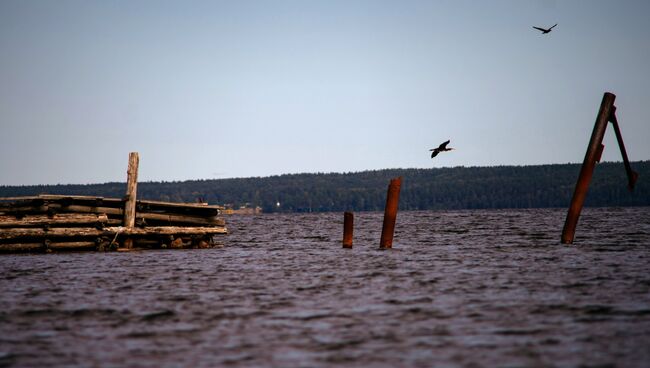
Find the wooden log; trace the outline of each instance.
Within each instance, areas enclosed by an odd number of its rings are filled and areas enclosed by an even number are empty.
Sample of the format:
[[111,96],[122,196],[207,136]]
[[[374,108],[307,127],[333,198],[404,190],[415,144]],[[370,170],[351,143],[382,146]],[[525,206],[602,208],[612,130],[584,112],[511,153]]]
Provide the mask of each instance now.
[[8,244],[0,244],[0,252],[24,252],[43,251],[47,248],[44,243],[10,243]]
[[172,214],[146,213],[142,213],[140,212],[136,214],[136,219],[152,220],[164,222],[171,224],[189,224],[207,226],[224,226],[225,222],[224,220],[215,216],[209,217],[201,217],[184,215]]
[[46,200],[55,201],[59,200],[68,199],[86,201],[96,201],[107,202],[123,203],[124,199],[107,197],[97,196],[70,195],[58,195],[46,194],[42,194],[35,198]]
[[223,234],[227,234],[227,229],[224,227],[190,227],[168,226],[155,226],[157,227],[137,228],[128,229],[111,227],[103,229],[113,234],[120,231],[128,235],[137,236],[147,236],[154,235],[158,236],[169,235],[200,235]]
[[139,200],[137,203],[137,212],[159,213],[187,215],[201,217],[210,217],[218,215],[222,212],[223,207],[214,205],[213,206],[191,203],[176,203],[155,201]]
[[16,197],[0,197],[0,202],[11,201],[16,201],[29,200],[38,199],[41,197],[39,196],[18,196]]
[[57,250],[72,250],[89,249],[93,249],[97,248],[97,243],[93,241],[70,241],[68,242],[49,242],[47,246],[48,249]]
[[15,228],[5,229],[0,232],[0,240],[9,240],[25,238],[30,239],[80,238],[114,237],[116,234],[119,235],[137,237],[158,236],[173,235],[173,236],[190,235],[203,235],[226,234],[228,230],[224,227],[188,227],[166,226],[158,226],[145,228],[107,227],[102,229],[90,228],[52,228],[48,229],[32,228]]
[[99,207],[124,208],[125,200],[116,198],[90,197],[85,198],[78,196],[72,196],[61,198],[51,198],[50,199],[48,195],[44,200],[47,204],[58,204],[63,206],[76,205],[81,205],[95,207]]
[[2,211],[4,215],[18,215],[35,214],[39,214],[46,213],[50,210],[50,206],[46,205],[34,205],[29,204],[25,205],[18,205],[6,208],[5,207]]
[[[223,206],[213,205],[206,205],[194,203],[185,203],[169,202],[149,200],[136,200],[136,204],[141,207],[168,212],[175,212],[174,209],[182,210],[194,210],[206,212],[211,212],[223,209]],[[102,202],[111,205],[107,207],[123,207],[125,203],[125,199],[107,197],[93,196],[67,195],[56,195],[42,194],[42,195],[30,197],[15,197],[9,198],[14,200],[25,199],[40,199],[51,202],[60,202],[66,200],[70,200],[82,202]]]
[[207,210],[219,210],[224,208],[217,205],[207,205],[195,203],[183,203],[169,202],[146,200],[138,200],[138,204],[146,205],[152,207],[159,206],[157,207],[174,208],[188,209]]
[[3,211],[14,210],[21,207],[31,207],[43,205],[45,201],[43,201],[37,197],[4,197],[0,199],[0,210]]
[[103,214],[123,216],[125,211],[121,208],[103,207],[98,207],[79,205],[71,205],[65,206],[58,204],[50,204],[47,206],[57,212],[87,213]]
[[68,214],[57,214],[51,217],[46,215],[26,215],[19,218],[12,216],[0,215],[0,228],[34,227],[51,226],[51,227],[74,226],[84,226],[82,225],[92,226],[98,223],[108,224],[108,217],[104,214],[82,214],[70,213]]
[[6,209],[7,208],[11,208],[23,206],[37,206],[45,204],[45,201],[39,198],[31,198],[27,197],[27,199],[25,199],[21,200],[17,198],[17,200],[9,202],[0,202],[0,208]]
[[[214,225],[219,226],[225,226],[225,221],[224,220],[215,216],[207,217],[191,216],[187,215],[154,213],[140,212],[136,213],[136,218],[148,220],[165,221],[173,224],[177,223],[188,224],[192,224],[206,226]],[[105,214],[119,216],[124,215],[124,210],[120,208],[83,206],[81,205],[75,205],[63,206],[59,204],[51,204],[47,207],[57,212],[86,213]]]
[[97,242],[93,241],[78,241],[56,242],[45,241],[38,243],[16,243],[0,244],[0,252],[24,252],[45,251],[46,249],[57,250],[78,250],[97,249]]
[[[4,203],[0,202],[0,207],[4,210],[19,206],[25,208],[30,208],[47,204],[54,205],[59,208],[72,207],[77,205],[101,208],[124,208],[125,204],[125,199],[93,196],[65,195],[57,195],[43,194],[38,196],[22,197],[10,197],[0,198],[0,200],[9,200],[20,203]],[[200,217],[217,215],[224,207],[215,205],[206,205],[194,203],[181,203],[145,200],[136,200],[136,212],[169,213],[199,216]]]

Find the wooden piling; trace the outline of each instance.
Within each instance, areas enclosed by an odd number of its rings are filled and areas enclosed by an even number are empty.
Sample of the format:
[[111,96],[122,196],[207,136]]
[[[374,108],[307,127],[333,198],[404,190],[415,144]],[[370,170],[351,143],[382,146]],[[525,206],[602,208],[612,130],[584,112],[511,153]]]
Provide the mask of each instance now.
[[354,221],[352,212],[344,212],[344,225],[343,244],[343,248],[352,248],[353,244],[353,223]]
[[596,162],[598,162],[602,153],[602,143],[607,125],[614,108],[615,95],[606,91],[603,97],[594,127],[577,182],[566,219],[561,238],[561,242],[565,244],[572,244],[574,239],[577,224],[588,190],[595,166]]
[[[124,226],[128,229],[134,228],[135,221],[137,186],[137,181],[139,160],[139,156],[137,152],[131,152],[129,155],[129,160],[127,174],[127,188],[125,200],[124,221]],[[132,240],[127,238],[124,242],[124,247],[128,249],[132,247]]]
[[388,188],[386,204],[382,229],[380,244],[380,248],[392,248],[392,244],[398,208],[402,177],[398,177],[391,180]]

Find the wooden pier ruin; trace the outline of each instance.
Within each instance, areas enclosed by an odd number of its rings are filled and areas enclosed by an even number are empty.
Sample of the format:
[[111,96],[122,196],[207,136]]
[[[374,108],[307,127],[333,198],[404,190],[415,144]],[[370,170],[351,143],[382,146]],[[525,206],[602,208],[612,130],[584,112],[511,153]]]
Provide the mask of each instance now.
[[131,153],[129,163],[127,194],[124,199],[87,196],[63,195],[46,195],[0,198],[0,252],[41,252],[67,250],[95,250],[102,251],[140,249],[181,248],[209,248],[218,245],[214,236],[227,233],[224,220],[219,217],[221,207],[201,204],[191,204],[141,200],[136,199],[137,153]]

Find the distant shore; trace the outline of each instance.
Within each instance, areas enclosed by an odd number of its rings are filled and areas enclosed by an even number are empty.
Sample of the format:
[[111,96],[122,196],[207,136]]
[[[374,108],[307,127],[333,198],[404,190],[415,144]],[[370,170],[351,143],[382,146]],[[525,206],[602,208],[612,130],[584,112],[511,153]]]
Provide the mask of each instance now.
[[[569,204],[581,164],[551,164],[547,165],[438,168],[424,169],[389,169],[347,173],[314,173],[292,174],[264,177],[200,180],[191,180],[179,182],[140,182],[138,189],[138,198],[178,202],[195,202],[199,200],[218,205],[228,204],[233,208],[261,208],[262,212],[289,212],[372,211],[383,209],[388,181],[392,177],[402,176],[404,180],[400,202],[400,210],[531,208],[565,207]],[[632,166],[640,175],[635,191],[631,193],[626,188],[625,171],[621,162],[601,162],[596,168],[585,206],[597,207],[618,206],[650,206],[650,161],[632,161]],[[77,185],[73,184],[61,185],[0,186],[0,197],[20,196],[41,194],[88,195],[111,197],[123,197],[126,183],[112,183]]]

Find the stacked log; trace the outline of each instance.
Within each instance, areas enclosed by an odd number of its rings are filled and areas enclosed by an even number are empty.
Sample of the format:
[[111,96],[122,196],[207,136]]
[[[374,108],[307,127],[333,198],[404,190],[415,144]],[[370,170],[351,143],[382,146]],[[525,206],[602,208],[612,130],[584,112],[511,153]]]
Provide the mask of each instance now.
[[188,248],[197,247],[204,248],[216,246],[215,235],[227,233],[224,220],[218,217],[221,207],[198,204],[187,204],[140,200],[135,201],[135,218],[133,227],[124,226],[126,199],[87,196],[40,195],[25,197],[0,198],[0,252],[79,250],[120,250],[124,248]]

